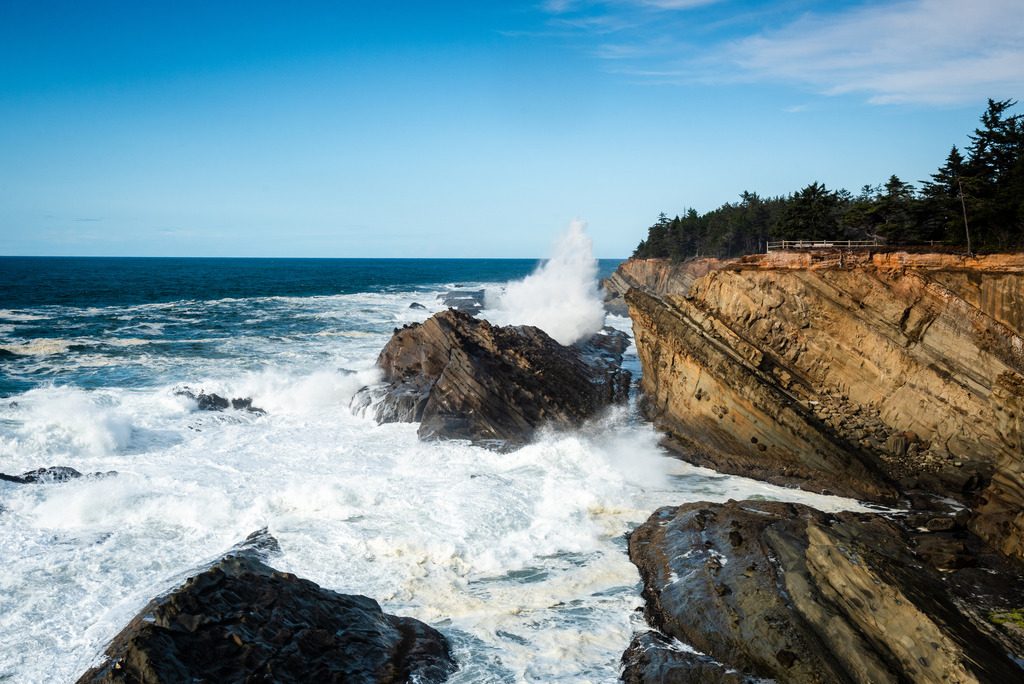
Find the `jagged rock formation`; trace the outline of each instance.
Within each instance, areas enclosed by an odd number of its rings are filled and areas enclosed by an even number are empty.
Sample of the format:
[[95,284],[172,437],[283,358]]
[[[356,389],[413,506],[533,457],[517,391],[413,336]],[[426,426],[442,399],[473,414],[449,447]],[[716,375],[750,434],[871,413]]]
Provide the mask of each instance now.
[[686,294],[693,282],[713,270],[720,269],[739,260],[733,259],[721,259],[708,258],[690,260],[676,263],[666,259],[631,259],[621,264],[612,275],[602,281],[601,286],[604,293],[604,300],[607,311],[620,315],[628,315],[628,308],[625,301],[625,295],[631,288],[639,288],[662,294]]
[[397,330],[377,359],[387,386],[367,389],[356,395],[354,406],[372,407],[379,422],[420,421],[419,434],[423,439],[456,438],[502,447],[526,443],[540,426],[575,427],[609,405],[627,400],[631,374],[620,368],[622,353],[629,342],[624,334],[609,329],[580,344],[567,347],[559,344],[538,328],[530,326],[499,327],[452,309],[436,314],[422,324],[411,324]]
[[[73,468],[65,466],[51,466],[30,471],[17,475],[0,473],[0,480],[20,484],[41,484],[65,482],[83,477],[83,473]],[[116,475],[116,471],[94,472],[86,477],[100,478]]]
[[196,402],[198,410],[209,411],[221,411],[230,408],[237,410],[243,410],[261,415],[266,413],[263,409],[253,406],[251,398],[235,398],[229,399],[213,393],[209,394],[202,390],[197,393],[186,386],[175,390],[174,395],[183,396]]
[[[956,517],[936,517],[931,525],[942,530],[909,533],[904,526],[879,515],[847,513],[831,515],[800,505],[757,501],[731,502],[724,504],[696,503],[657,511],[629,537],[629,551],[643,578],[647,617],[665,636],[640,635],[624,657],[626,682],[745,682],[752,678],[770,678],[781,683],[1024,682],[1024,671],[1008,655],[1024,653],[1021,632],[999,625],[1000,612],[1019,608],[1024,598],[1020,566],[998,554],[986,553],[977,539],[965,531]],[[677,638],[706,655],[686,654],[670,640]]]
[[384,614],[375,600],[362,596],[337,594],[290,574],[277,571],[262,562],[261,554],[276,549],[276,540],[264,534],[251,537],[246,545],[185,582],[183,586],[149,603],[111,643],[102,664],[86,672],[78,681],[82,684],[114,683],[239,682],[270,681],[288,683],[313,682],[362,683],[441,682],[456,669],[443,635],[417,620]]
[[942,254],[804,252],[770,254],[711,264],[701,278],[654,276],[658,264],[644,263],[630,267],[661,289],[632,289],[627,296],[644,373],[642,384],[648,415],[682,445],[687,457],[720,470],[880,501],[916,491],[954,497],[974,508],[973,530],[1006,552],[1024,556],[1024,432],[1021,425],[1024,391],[1024,254],[971,258]]

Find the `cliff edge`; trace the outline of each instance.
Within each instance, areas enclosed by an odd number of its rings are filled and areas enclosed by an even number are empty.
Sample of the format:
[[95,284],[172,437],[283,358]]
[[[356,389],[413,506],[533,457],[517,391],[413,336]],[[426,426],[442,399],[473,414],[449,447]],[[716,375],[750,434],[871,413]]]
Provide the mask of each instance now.
[[625,263],[605,287],[629,287],[626,298],[644,373],[641,384],[647,414],[679,447],[687,459],[727,472],[882,502],[920,495],[950,497],[974,510],[970,529],[1005,553],[1024,558],[1024,433],[1021,426],[1024,392],[1024,253],[970,258],[956,255],[877,252],[806,251],[773,253],[730,260],[698,260],[674,265],[661,260],[635,260]]

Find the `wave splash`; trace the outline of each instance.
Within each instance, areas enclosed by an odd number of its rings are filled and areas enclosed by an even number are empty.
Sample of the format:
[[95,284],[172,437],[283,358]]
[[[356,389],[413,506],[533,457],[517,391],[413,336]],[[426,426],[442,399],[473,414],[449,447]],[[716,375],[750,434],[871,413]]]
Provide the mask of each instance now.
[[521,280],[509,282],[503,289],[486,291],[484,318],[498,325],[533,325],[543,330],[560,344],[568,345],[594,334],[605,325],[605,312],[598,285],[598,263],[593,256],[592,241],[585,233],[586,223],[575,219],[556,243],[552,257],[538,266],[534,273]]

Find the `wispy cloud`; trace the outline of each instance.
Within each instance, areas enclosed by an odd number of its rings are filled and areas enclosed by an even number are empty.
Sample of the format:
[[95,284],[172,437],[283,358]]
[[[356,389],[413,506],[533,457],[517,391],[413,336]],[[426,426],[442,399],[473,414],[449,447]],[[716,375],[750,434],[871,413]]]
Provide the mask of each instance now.
[[772,33],[749,37],[724,47],[720,56],[748,77],[784,79],[811,85],[825,94],[863,93],[872,102],[882,104],[911,102],[942,104],[1013,95],[1024,88],[1024,3],[1019,0],[988,0],[965,3],[960,0],[917,0],[891,5],[869,5],[834,16],[808,16]]
[[663,83],[717,83],[760,82],[791,83],[825,95],[855,94],[874,104],[912,103],[934,105],[975,102],[986,97],[1014,97],[1024,91],[1024,0],[905,0],[895,3],[874,1],[836,11],[805,12],[806,4],[778,2],[774,28],[762,28],[769,17],[762,10],[755,21],[714,0],[551,0],[544,6],[553,21],[591,37],[590,53],[609,62],[609,71]]

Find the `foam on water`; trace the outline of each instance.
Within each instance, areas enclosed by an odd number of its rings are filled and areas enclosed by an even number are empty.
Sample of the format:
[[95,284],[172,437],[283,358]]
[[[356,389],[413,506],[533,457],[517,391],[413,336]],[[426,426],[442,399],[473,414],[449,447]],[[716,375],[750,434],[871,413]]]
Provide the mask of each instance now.
[[[214,560],[255,529],[267,526],[284,551],[271,564],[341,592],[372,595],[390,612],[417,617],[439,627],[451,640],[461,667],[453,682],[616,681],[619,659],[637,625],[634,609],[641,604],[637,572],[626,557],[624,534],[661,505],[752,496],[805,501],[824,509],[856,508],[856,502],[783,489],[686,465],[665,455],[652,428],[627,409],[614,410],[580,431],[544,433],[536,443],[504,455],[459,442],[418,442],[414,424],[377,425],[347,409],[353,392],[376,378],[372,362],[395,326],[425,318],[431,312],[408,308],[412,300],[436,310],[438,291],[184,303],[179,312],[172,306],[64,313],[63,320],[134,315],[140,325],[151,319],[167,326],[160,344],[112,347],[137,381],[120,387],[116,368],[91,371],[75,366],[73,351],[53,373],[58,383],[34,388],[0,403],[0,470],[17,473],[47,465],[68,465],[84,473],[118,471],[118,476],[28,486],[0,482],[0,678],[21,682],[73,681],[97,656],[103,647],[150,598],[178,584],[198,565]],[[229,397],[249,397],[268,413],[198,411],[195,403],[174,393],[184,385]],[[189,353],[160,356],[152,349],[179,345],[182,339],[214,340]],[[192,321],[175,342],[173,314]],[[87,390],[75,385],[93,377],[100,372],[101,386]]]

